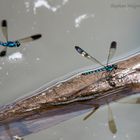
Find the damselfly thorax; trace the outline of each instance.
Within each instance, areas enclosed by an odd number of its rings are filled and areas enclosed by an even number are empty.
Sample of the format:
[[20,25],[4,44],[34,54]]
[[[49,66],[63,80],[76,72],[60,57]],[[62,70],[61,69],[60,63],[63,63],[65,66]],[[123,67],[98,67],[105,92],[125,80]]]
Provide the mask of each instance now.
[[0,41],[0,45],[4,47],[11,47],[9,48],[15,47],[19,47],[20,45],[19,41],[10,41],[4,42]]
[[10,47],[8,48],[18,47],[22,44],[20,43],[24,43],[32,41],[40,38],[41,36],[41,34],[38,34],[34,35],[24,38],[13,41],[9,41],[8,38],[8,25],[6,20],[2,20],[1,25],[3,36],[5,37],[6,41],[7,42],[0,41],[0,46],[2,46],[3,47],[1,51],[0,52],[0,57],[1,57],[5,56],[7,52],[7,48]]

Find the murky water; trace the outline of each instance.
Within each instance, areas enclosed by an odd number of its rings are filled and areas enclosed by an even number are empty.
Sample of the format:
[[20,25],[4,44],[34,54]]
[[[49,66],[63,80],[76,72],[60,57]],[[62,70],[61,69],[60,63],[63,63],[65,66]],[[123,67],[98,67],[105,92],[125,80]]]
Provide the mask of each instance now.
[[[57,78],[75,70],[92,65],[92,67],[97,66],[93,63],[82,58],[75,52],[74,48],[75,44],[80,46],[102,62],[106,62],[110,42],[114,40],[118,42],[118,47],[116,55],[114,59],[115,60],[126,55],[127,54],[140,49],[140,27],[139,29],[140,21],[140,4],[139,0],[108,0],[104,1],[98,0],[24,0],[20,1],[14,0],[0,0],[0,20],[6,19],[8,22],[8,26],[9,40],[15,40],[25,36],[37,33],[42,33],[42,38],[38,41],[26,44],[18,48],[8,48],[8,52],[6,57],[0,59],[0,105],[10,102],[19,97],[24,95]],[[27,136],[26,140],[38,139],[42,140],[46,139],[51,140],[60,140],[79,139],[83,140],[88,139],[101,139],[131,140],[131,139],[136,140],[140,138],[139,131],[140,130],[138,122],[140,121],[138,116],[140,116],[139,110],[139,106],[135,105],[123,105],[113,104],[112,106],[119,129],[120,127],[118,134],[113,137],[108,130],[106,124],[107,116],[106,107],[104,107],[86,122],[82,121],[83,116],[80,116],[54,127],[31,136]],[[1,32],[0,34],[0,40],[5,41]]]

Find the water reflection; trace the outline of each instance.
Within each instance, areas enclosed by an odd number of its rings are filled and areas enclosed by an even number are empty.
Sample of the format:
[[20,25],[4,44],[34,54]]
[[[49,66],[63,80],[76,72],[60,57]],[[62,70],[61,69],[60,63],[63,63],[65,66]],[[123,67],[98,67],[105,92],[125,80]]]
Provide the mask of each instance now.
[[24,59],[23,58],[23,54],[19,52],[16,52],[8,56],[8,60],[11,62],[15,62],[16,61]]
[[25,3],[26,11],[29,12],[30,12],[30,2],[25,2],[24,5]]
[[36,0],[34,3],[34,14],[36,14],[36,12],[37,8],[41,7],[45,7],[49,10],[53,12],[55,12],[63,6],[69,1],[67,0],[62,0],[61,3],[56,5],[57,6],[52,6],[48,0]]
[[86,19],[90,18],[94,18],[96,16],[93,14],[85,14],[78,16],[75,20],[75,28],[76,28],[80,27],[81,22]]

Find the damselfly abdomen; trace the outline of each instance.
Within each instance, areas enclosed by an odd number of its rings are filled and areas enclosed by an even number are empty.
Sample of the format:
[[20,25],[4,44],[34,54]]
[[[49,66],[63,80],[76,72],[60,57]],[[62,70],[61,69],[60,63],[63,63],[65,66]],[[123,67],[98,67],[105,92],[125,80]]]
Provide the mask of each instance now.
[[117,65],[113,64],[112,65],[108,65],[103,67],[99,69],[93,70],[89,70],[82,73],[82,75],[86,75],[93,74],[100,72],[107,71],[105,72],[110,72],[117,69]]

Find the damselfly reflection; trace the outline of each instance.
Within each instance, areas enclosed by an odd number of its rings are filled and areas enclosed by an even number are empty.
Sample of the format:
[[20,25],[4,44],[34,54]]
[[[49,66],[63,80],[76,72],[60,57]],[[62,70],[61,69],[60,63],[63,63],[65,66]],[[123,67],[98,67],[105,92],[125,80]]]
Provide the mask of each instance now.
[[7,47],[11,48],[14,47],[18,47],[22,44],[20,43],[24,43],[32,41],[40,38],[41,36],[41,34],[37,34],[24,38],[13,41],[9,41],[8,38],[8,25],[6,20],[2,20],[1,25],[3,36],[5,37],[6,41],[7,42],[4,42],[0,41],[0,46],[2,46],[3,47],[1,52],[0,53],[0,57],[2,57],[6,55],[7,51]]
[[[113,76],[112,75],[111,73],[119,67],[115,64],[111,65],[109,65],[109,62],[114,55],[116,51],[117,45],[118,44],[114,41],[113,41],[110,46],[109,52],[106,65],[103,64],[95,58],[89,54],[81,48],[79,46],[75,46],[76,51],[83,56],[88,59],[101,65],[102,66],[103,66],[102,68],[91,71],[87,71],[81,74],[84,75],[88,75],[94,73],[102,72],[105,71],[107,75],[105,78],[108,82],[110,86],[114,87],[116,86],[115,82],[112,81]],[[110,131],[114,134],[118,131],[117,130],[113,115],[112,111],[109,105],[108,101],[106,101],[106,102],[108,106],[108,112],[109,116],[108,119],[108,123]],[[95,111],[99,109],[99,108],[98,104],[97,106],[95,106],[93,110],[84,118],[84,120],[88,119]]]

